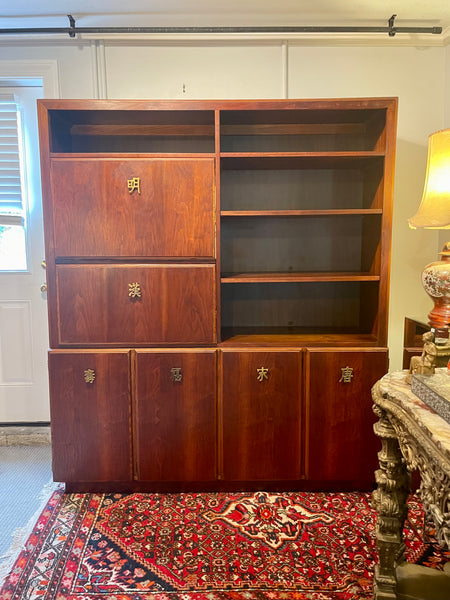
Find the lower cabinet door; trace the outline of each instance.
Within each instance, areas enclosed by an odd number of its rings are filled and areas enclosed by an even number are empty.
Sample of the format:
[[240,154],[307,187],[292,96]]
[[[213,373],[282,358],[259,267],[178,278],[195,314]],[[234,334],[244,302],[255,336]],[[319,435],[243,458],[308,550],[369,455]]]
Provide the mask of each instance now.
[[354,482],[356,487],[370,489],[374,481],[374,471],[377,467],[377,453],[381,447],[372,429],[376,418],[372,410],[371,388],[388,370],[388,349],[328,350],[317,350],[311,349],[306,352],[305,374],[306,378],[306,475],[309,480],[344,482]]
[[136,388],[135,435],[137,471],[138,479],[144,481],[202,482],[216,480],[216,389],[217,371],[215,350],[172,350],[158,351],[137,350],[135,381]]
[[229,351],[223,350],[221,354],[223,445],[223,479],[231,481],[259,481],[298,480],[300,476],[301,455],[300,444],[300,412],[301,408],[300,389],[300,351]]
[[72,482],[103,482],[128,481],[132,479],[131,437],[130,365],[129,351],[72,351],[56,350],[49,353],[49,372],[53,463],[53,475],[55,481]]

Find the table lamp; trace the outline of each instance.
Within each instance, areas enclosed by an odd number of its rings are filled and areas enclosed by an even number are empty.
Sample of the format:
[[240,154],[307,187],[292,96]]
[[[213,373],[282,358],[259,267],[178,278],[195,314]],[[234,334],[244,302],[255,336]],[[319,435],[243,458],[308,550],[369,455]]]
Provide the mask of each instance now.
[[[415,215],[408,220],[410,228],[441,229],[450,229],[450,129],[446,129],[429,135],[427,167],[425,184],[421,203]],[[440,254],[441,259],[426,266],[422,273],[422,282],[425,290],[433,301],[434,305],[428,316],[428,323],[435,334],[436,343],[448,344],[448,335],[450,323],[450,240],[444,246]]]

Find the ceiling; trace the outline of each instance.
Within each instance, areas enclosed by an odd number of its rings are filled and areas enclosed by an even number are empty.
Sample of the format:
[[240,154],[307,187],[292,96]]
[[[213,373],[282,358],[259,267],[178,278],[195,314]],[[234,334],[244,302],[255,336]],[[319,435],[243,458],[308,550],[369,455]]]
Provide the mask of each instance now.
[[[450,0],[388,0],[381,2],[377,0],[291,0],[98,0],[68,0],[65,4],[59,0],[14,0],[10,2],[2,2],[0,17],[0,29],[63,27],[69,27],[68,13],[74,16],[77,27],[247,27],[314,26],[387,27],[389,18],[396,13],[395,27],[428,27],[439,26],[443,28],[445,38],[450,30]],[[440,36],[428,35],[435,38]]]

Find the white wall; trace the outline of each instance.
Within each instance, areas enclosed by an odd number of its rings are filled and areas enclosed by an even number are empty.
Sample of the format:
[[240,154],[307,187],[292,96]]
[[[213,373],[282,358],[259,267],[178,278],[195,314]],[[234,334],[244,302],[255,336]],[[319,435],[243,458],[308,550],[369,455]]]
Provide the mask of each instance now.
[[7,61],[17,60],[24,61],[49,60],[57,60],[58,68],[60,95],[64,98],[94,98],[93,73],[95,51],[89,42],[81,44],[69,41],[68,43],[43,42],[39,44],[24,43],[21,45],[13,42],[9,45],[5,45],[5,40],[1,40],[0,51],[0,61]]
[[281,98],[283,93],[282,60],[280,45],[258,46],[223,46],[212,44],[195,46],[142,46],[138,47],[114,46],[105,46],[108,98],[178,98],[214,99],[223,98]]
[[398,135],[394,203],[389,338],[391,369],[401,368],[404,317],[408,316],[425,321],[432,304],[420,284],[420,272],[425,264],[436,259],[442,239],[438,233],[408,230],[407,219],[418,208],[424,183],[428,134],[450,124],[450,47],[437,46],[419,48],[395,44],[364,46],[353,45],[325,46],[292,42],[288,45],[280,41],[238,42],[149,42],[144,40],[83,42],[66,39],[57,41],[26,43],[15,42],[0,48],[2,60],[31,60],[58,59],[60,94],[63,98],[104,97],[121,98],[283,98],[387,96],[399,96]]

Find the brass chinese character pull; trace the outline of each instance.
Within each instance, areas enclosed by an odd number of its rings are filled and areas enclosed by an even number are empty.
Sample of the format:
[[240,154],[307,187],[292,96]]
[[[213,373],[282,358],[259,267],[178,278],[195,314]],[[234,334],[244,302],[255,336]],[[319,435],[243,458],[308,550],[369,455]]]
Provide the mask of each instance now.
[[86,383],[88,383],[93,384],[95,380],[95,371],[92,369],[86,369],[84,372],[84,379]]
[[181,383],[182,381],[183,376],[182,369],[181,367],[175,367],[171,368],[171,378],[172,382],[177,383]]
[[132,194],[135,190],[139,194],[141,194],[140,185],[140,178],[138,177],[134,177],[132,178],[127,180],[127,184],[129,193]]
[[132,283],[128,283],[129,292],[129,297],[134,298],[138,297],[142,297],[142,292],[140,286],[140,284],[136,282]]
[[338,382],[347,383],[351,383],[351,381],[353,377],[353,368],[348,366],[341,368],[341,373],[342,371],[341,377]]
[[267,368],[262,367],[257,369],[257,379],[259,382],[263,382],[263,380],[268,380],[269,369]]

